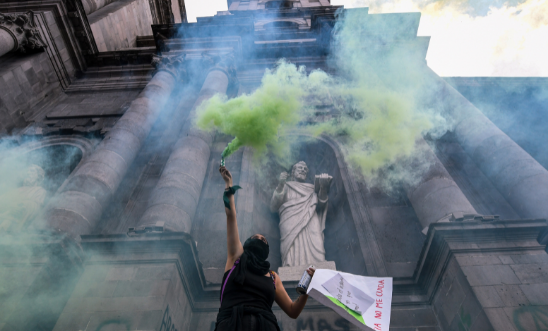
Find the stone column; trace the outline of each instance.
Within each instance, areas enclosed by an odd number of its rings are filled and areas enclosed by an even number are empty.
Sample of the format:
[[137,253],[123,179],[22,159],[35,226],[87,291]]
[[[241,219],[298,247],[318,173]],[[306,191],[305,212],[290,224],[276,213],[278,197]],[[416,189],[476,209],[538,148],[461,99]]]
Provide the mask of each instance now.
[[116,1],[118,0],[82,0],[82,4],[84,8],[85,14],[89,15],[94,12],[111,3]]
[[454,131],[456,138],[463,148],[518,214],[523,218],[548,218],[548,171],[543,167],[517,144],[497,127],[479,110],[450,85],[430,70],[427,71],[438,85],[438,94],[444,101],[446,107],[455,121]]
[[129,108],[95,150],[71,176],[61,192],[53,199],[46,213],[47,225],[55,230],[68,233],[75,237],[81,234],[88,234],[92,232],[97,224],[103,211],[116,191],[128,168],[133,161],[167,102],[175,86],[184,72],[182,68],[183,57],[154,57],[153,64],[157,70],[154,76],[144,89],[132,103]]
[[15,51],[23,53],[42,51],[46,46],[45,42],[43,41],[37,28],[34,22],[34,13],[31,11],[23,14],[4,14],[0,13],[0,56],[2,56],[9,52]]
[[173,231],[190,233],[192,222],[200,196],[210,156],[210,148],[213,138],[213,133],[205,132],[192,127],[192,121],[197,107],[204,101],[217,94],[225,95],[231,79],[235,79],[235,72],[232,55],[226,55],[221,58],[217,57],[211,58],[213,66],[209,71],[187,121],[164,169],[160,179],[149,200],[148,207],[138,224],[137,229],[142,230],[146,228],[153,229],[157,227],[166,231]]
[[422,152],[420,161],[430,165],[429,169],[423,176],[418,184],[408,188],[407,193],[408,197],[423,228],[423,233],[426,233],[430,224],[437,222],[448,222],[463,218],[465,214],[477,214],[473,207],[429,146],[421,137],[417,142],[419,150]]

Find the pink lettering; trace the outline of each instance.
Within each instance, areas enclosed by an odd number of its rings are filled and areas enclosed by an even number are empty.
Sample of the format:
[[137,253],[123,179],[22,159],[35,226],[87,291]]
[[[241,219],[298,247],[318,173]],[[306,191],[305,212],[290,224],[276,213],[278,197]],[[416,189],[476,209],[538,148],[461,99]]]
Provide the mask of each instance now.
[[379,281],[378,287],[376,293],[376,294],[378,297],[382,297],[383,296],[384,280],[380,280],[382,281]]
[[381,319],[382,313],[381,311],[375,311],[375,318],[380,319]]
[[382,307],[383,301],[382,303],[382,298],[380,299],[376,299],[376,308],[380,308],[380,309],[384,308]]

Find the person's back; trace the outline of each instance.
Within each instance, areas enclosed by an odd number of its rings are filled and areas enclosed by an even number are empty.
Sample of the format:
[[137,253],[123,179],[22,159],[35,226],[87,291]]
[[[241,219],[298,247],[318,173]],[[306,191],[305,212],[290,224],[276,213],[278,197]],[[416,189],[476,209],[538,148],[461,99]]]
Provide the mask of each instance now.
[[[276,293],[274,280],[271,274],[267,276],[259,275],[253,273],[247,270],[245,279],[243,285],[237,283],[234,279],[234,275],[229,276],[232,269],[225,272],[222,283],[221,296],[221,306],[219,310],[220,313],[224,311],[228,314],[232,315],[232,310],[236,309],[236,314],[239,307],[245,307],[249,313],[251,307],[265,311],[267,313],[262,313],[260,317],[255,314],[247,314],[241,317],[241,326],[242,330],[254,330],[265,329],[265,331],[276,331],[276,327],[268,323],[262,324],[267,319],[264,315],[272,312],[272,306],[274,302]],[[218,324],[217,331],[231,330],[230,319],[226,319]],[[238,264],[236,267],[241,268]]]
[[[268,331],[280,331],[276,317],[272,312],[272,307],[274,300],[290,318],[297,318],[304,307],[308,296],[302,294],[297,300],[292,301],[287,294],[280,278],[275,272],[270,271],[270,264],[267,260],[269,253],[269,244],[264,236],[257,234],[247,239],[243,246],[240,241],[233,194],[239,187],[232,187],[232,177],[230,173],[225,167],[221,167],[220,171],[226,184],[224,196],[225,210],[227,217],[227,258],[220,296],[221,305],[217,316],[216,331],[251,331],[255,330]],[[308,272],[312,277],[315,271],[309,268]]]
[[220,310],[240,305],[256,307],[270,311],[275,299],[275,285],[271,275],[267,276],[258,275],[247,271],[243,286],[234,281],[232,277],[227,280],[227,277],[230,271],[229,269],[224,275],[222,284],[224,285],[222,290],[223,300],[221,304]]

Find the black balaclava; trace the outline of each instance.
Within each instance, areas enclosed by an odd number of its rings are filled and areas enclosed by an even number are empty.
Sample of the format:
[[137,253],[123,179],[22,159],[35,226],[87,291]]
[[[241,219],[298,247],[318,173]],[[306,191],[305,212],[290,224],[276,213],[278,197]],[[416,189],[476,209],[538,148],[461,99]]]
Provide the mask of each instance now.
[[243,285],[245,278],[245,274],[248,270],[255,274],[263,276],[269,272],[270,268],[270,264],[267,260],[269,253],[269,245],[259,239],[250,238],[243,244],[244,252],[240,258],[240,266],[236,272],[234,280],[239,284]]

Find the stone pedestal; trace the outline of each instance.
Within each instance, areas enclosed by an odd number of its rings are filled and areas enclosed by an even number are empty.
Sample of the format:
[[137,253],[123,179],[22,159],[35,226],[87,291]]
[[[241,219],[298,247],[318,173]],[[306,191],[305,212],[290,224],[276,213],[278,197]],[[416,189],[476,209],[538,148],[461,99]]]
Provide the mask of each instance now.
[[323,269],[336,270],[336,266],[334,261],[325,261],[323,262],[318,262],[312,263],[308,265],[297,266],[285,267],[280,267],[278,270],[278,274],[283,281],[299,281],[301,278],[305,270],[312,264],[316,269]]

